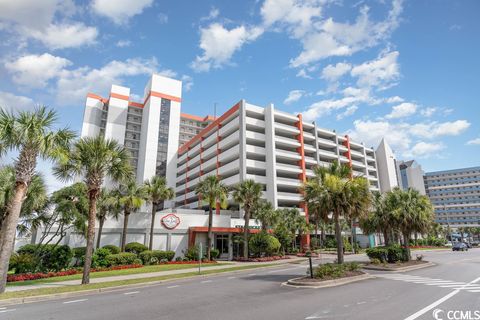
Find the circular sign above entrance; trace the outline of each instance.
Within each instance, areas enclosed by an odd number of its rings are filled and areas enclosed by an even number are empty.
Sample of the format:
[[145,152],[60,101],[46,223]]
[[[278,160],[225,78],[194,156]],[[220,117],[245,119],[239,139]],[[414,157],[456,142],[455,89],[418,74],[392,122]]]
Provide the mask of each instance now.
[[175,229],[180,223],[180,218],[174,214],[167,214],[161,218],[161,221],[164,227],[168,229]]

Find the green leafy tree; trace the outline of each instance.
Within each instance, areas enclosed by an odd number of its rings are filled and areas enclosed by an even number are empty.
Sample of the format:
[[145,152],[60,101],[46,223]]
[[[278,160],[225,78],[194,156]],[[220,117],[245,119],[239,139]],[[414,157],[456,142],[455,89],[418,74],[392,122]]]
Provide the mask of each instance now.
[[217,203],[219,203],[220,207],[225,208],[228,206],[228,197],[229,191],[227,186],[222,183],[218,177],[211,175],[199,182],[194,192],[200,197],[202,201],[207,202],[209,211],[208,228],[208,232],[207,239],[208,237],[207,250],[207,259],[211,261],[211,250],[213,242],[212,226],[213,218],[213,208],[216,208]]
[[97,208],[97,201],[101,191],[101,187],[108,177],[112,182],[122,182],[127,181],[133,177],[133,171],[130,164],[130,156],[128,151],[114,140],[105,140],[101,135],[93,138],[89,137],[83,138],[74,143],[69,152],[63,154],[61,160],[54,168],[54,172],[57,177],[66,180],[71,180],[77,177],[82,177],[87,187],[87,194],[89,206],[88,217],[87,242],[82,279],[82,284],[88,284],[92,259],[94,243]]
[[128,224],[129,218],[131,214],[138,211],[144,203],[147,196],[147,191],[144,185],[137,184],[133,179],[125,184],[120,185],[116,192],[116,196],[118,197],[118,201],[121,206],[123,210],[124,221],[121,242],[121,251],[124,252],[125,250],[127,233],[128,229]]
[[67,129],[56,130],[54,127],[57,117],[55,112],[44,107],[40,107],[32,111],[23,111],[16,114],[6,112],[4,108],[0,110],[0,155],[8,151],[18,151],[18,156],[14,164],[15,170],[15,187],[2,223],[2,228],[0,232],[0,293],[5,291],[9,260],[12,253],[17,226],[28,189],[35,174],[38,157],[53,160],[58,159],[62,149],[66,149],[70,141],[75,136],[73,132]]
[[262,196],[263,186],[253,180],[249,179],[242,182],[235,186],[233,190],[232,194],[234,201],[242,206],[244,213],[244,221],[245,221],[243,233],[244,235],[244,241],[243,254],[244,258],[248,258],[248,247],[249,223],[252,212],[255,210]]
[[257,221],[256,222],[260,224],[263,231],[267,231],[268,228],[272,228],[277,224],[279,219],[279,215],[277,211],[273,207],[273,205],[269,202],[264,200],[259,202],[253,214],[253,218]]
[[149,242],[149,250],[152,250],[153,244],[153,239],[155,219],[156,212],[160,207],[161,204],[166,200],[170,200],[174,198],[175,194],[174,190],[167,186],[166,180],[164,177],[154,176],[149,180],[145,181],[144,185],[145,184],[147,196],[147,201],[151,203],[152,206],[151,211],[150,239]]

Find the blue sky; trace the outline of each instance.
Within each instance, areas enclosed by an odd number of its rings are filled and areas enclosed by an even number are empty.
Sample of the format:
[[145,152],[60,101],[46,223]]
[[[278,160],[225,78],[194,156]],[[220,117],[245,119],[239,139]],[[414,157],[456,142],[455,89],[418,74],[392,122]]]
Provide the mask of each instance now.
[[[58,110],[61,125],[80,131],[86,92],[107,95],[112,83],[130,86],[134,99],[141,95],[149,74],[158,72],[184,81],[182,112],[202,115],[213,112],[213,105],[217,102],[219,114],[243,98],[261,107],[273,102],[277,108],[290,112],[302,112],[307,119],[317,121],[321,127],[334,129],[374,147],[384,135],[400,159],[416,158],[427,171],[480,165],[480,108],[478,100],[480,66],[479,1],[360,1],[318,0],[200,1],[108,0],[76,1],[0,0],[0,106],[14,110],[32,109],[35,104],[46,104]],[[49,166],[41,163],[42,170]]]

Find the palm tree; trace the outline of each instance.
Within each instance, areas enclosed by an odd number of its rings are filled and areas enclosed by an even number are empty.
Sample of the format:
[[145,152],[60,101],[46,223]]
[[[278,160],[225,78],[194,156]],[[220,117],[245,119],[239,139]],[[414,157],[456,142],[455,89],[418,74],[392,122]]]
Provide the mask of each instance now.
[[251,215],[252,211],[257,207],[262,195],[263,186],[260,184],[255,182],[254,180],[249,179],[240,183],[234,187],[232,194],[234,201],[242,206],[244,211],[244,221],[245,221],[243,233],[244,233],[244,241],[243,254],[244,258],[248,258],[248,244],[249,226],[249,222]]
[[99,248],[101,243],[101,238],[104,224],[107,218],[110,217],[116,220],[118,220],[120,212],[121,212],[121,208],[115,196],[114,192],[105,188],[102,188],[99,196],[97,200],[97,212],[96,217],[99,222],[99,226],[97,236],[96,248]]
[[253,213],[253,217],[257,223],[260,223],[262,231],[267,231],[268,228],[276,225],[278,221],[279,217],[278,212],[274,209],[272,204],[267,201],[260,201],[257,206],[255,211]]
[[96,216],[97,210],[97,200],[100,194],[102,185],[107,177],[113,182],[122,182],[132,178],[133,172],[130,163],[130,157],[128,151],[114,140],[105,140],[101,135],[93,138],[89,137],[82,138],[75,143],[69,152],[64,154],[61,160],[53,169],[56,176],[65,180],[70,180],[79,176],[83,178],[87,188],[87,195],[89,203],[87,237],[87,242],[83,272],[82,284],[88,284],[94,244]]
[[128,227],[129,215],[139,210],[144,203],[147,196],[147,192],[146,188],[142,185],[137,184],[133,179],[124,185],[120,185],[116,191],[116,195],[119,203],[123,209],[124,221],[121,242],[121,251],[124,252],[125,250],[127,231]]
[[145,185],[148,201],[152,203],[151,214],[150,239],[149,242],[149,250],[152,250],[153,244],[154,227],[156,211],[157,211],[161,203],[166,200],[170,200],[174,198],[175,193],[173,189],[167,186],[165,177],[154,176],[149,180],[145,181]]
[[422,195],[416,190],[412,188],[408,188],[407,190],[403,190],[396,188],[387,194],[393,213],[398,224],[398,229],[401,233],[403,237],[403,241],[407,252],[406,260],[410,260],[410,252],[409,245],[411,234],[415,232],[424,233],[428,231],[434,220],[433,207],[427,196]]
[[207,255],[207,259],[211,261],[211,249],[213,241],[212,229],[213,213],[213,208],[219,203],[222,208],[226,208],[228,204],[228,195],[229,191],[227,186],[222,183],[218,177],[211,175],[212,176],[207,176],[204,180],[200,181],[195,190],[196,195],[208,204],[209,208],[208,231]]
[[38,157],[54,160],[58,158],[61,148],[67,148],[70,141],[75,136],[73,132],[67,129],[55,130],[53,126],[57,118],[56,114],[53,110],[49,110],[45,107],[40,107],[32,111],[24,111],[17,114],[7,113],[4,109],[0,110],[0,155],[8,151],[18,151],[18,157],[15,163],[15,186],[13,194],[10,200],[4,221],[2,225],[0,245],[0,293],[5,291],[6,280],[9,261],[12,253],[17,225],[28,188],[35,173]]
[[[335,161],[328,167],[318,167],[314,168],[314,177],[307,180],[301,188],[305,202],[314,206],[323,208],[321,210],[332,213],[335,226],[335,232],[337,243],[337,263],[343,264],[343,244],[341,224],[340,220],[342,217],[346,220],[350,220],[352,217],[364,215],[367,210],[369,202],[368,189],[368,184],[360,177],[352,177],[350,167],[346,165],[341,165]],[[362,195],[367,198],[363,200],[361,199]]]

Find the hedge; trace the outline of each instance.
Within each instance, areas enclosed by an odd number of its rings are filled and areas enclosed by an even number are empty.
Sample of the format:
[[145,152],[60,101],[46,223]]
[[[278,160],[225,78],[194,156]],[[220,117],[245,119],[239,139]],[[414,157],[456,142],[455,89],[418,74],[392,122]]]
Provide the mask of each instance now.
[[278,239],[271,235],[265,232],[261,232],[251,236],[249,240],[249,250],[253,255],[258,257],[261,256],[270,256],[275,254],[279,252],[281,245]]
[[157,250],[149,251],[151,250],[148,250],[141,252],[138,256],[142,261],[145,265],[155,264],[163,262],[172,261],[175,255],[175,251],[165,251]]
[[126,253],[112,254],[106,256],[106,259],[111,266],[125,265],[134,264],[137,259],[137,255],[134,253],[124,252]]
[[118,246],[112,245],[106,245],[101,248],[109,250],[111,254],[117,254],[121,252],[120,248]]
[[405,261],[407,256],[406,249],[400,246],[396,245],[391,245],[386,247],[380,247],[368,248],[366,251],[367,256],[372,260],[376,259],[383,263],[394,263],[400,261]]
[[126,253],[127,252],[133,253],[137,255],[144,251],[148,250],[148,248],[144,245],[140,243],[136,242],[133,242],[126,244],[125,249]]

